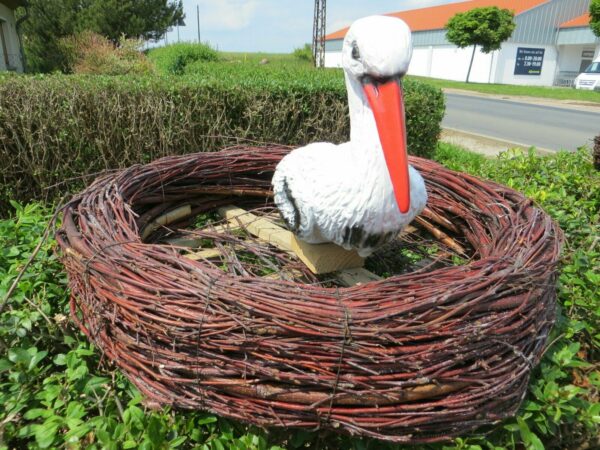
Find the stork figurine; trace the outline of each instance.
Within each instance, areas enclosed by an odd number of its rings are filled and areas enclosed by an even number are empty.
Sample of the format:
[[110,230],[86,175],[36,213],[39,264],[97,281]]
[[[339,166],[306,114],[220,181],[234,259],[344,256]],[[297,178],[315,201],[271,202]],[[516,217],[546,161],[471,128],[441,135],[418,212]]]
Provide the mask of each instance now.
[[403,95],[401,79],[407,72],[412,53],[411,33],[405,22],[397,18],[382,16],[372,16],[358,20],[352,24],[344,39],[342,61],[348,94],[351,129],[350,141],[339,145],[328,143],[314,143],[294,150],[280,161],[273,176],[274,198],[281,214],[288,226],[301,240],[312,244],[332,242],[349,250],[356,249],[361,257],[367,257],[377,248],[390,241],[424,209],[427,199],[425,184],[420,174],[408,164]]

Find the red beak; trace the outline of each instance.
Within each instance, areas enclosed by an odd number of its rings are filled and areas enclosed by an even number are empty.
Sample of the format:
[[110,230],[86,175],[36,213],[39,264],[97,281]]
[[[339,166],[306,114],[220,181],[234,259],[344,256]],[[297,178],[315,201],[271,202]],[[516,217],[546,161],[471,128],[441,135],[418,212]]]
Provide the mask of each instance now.
[[409,180],[407,146],[406,141],[405,116],[402,88],[398,77],[384,82],[368,80],[363,81],[363,88],[374,115],[382,148],[394,191],[397,204],[401,213],[407,213],[410,208],[410,184]]

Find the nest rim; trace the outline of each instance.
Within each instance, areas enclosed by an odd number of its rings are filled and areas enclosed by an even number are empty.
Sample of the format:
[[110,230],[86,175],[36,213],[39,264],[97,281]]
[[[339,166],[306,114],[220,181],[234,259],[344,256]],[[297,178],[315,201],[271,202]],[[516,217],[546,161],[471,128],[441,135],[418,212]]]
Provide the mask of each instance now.
[[[369,393],[360,378],[369,379],[369,370],[361,371],[362,375],[352,375],[357,381],[356,395],[339,385],[345,380],[343,372],[341,379],[339,374],[349,367],[341,361],[337,364],[337,376],[333,381],[331,375],[336,372],[330,367],[328,378],[318,381],[330,388],[329,394],[321,387],[311,392],[304,392],[288,377],[282,387],[274,383],[258,383],[266,391],[261,394],[251,387],[247,387],[231,395],[248,408],[261,411],[259,420],[253,420],[252,415],[237,411],[233,411],[231,407],[219,404],[218,387],[211,386],[207,388],[207,397],[213,396],[210,401],[198,397],[196,392],[188,398],[179,398],[188,394],[168,395],[163,386],[159,386],[161,377],[156,375],[156,371],[160,372],[160,367],[146,368],[135,367],[121,358],[116,358],[116,362],[145,394],[161,403],[170,403],[184,408],[195,407],[206,408],[225,416],[252,422],[261,425],[285,425],[314,428],[315,426],[359,434],[396,442],[434,442],[447,439],[486,424],[493,423],[515,412],[523,397],[531,368],[540,358],[544,347],[543,342],[553,322],[555,297],[554,286],[556,274],[556,265],[562,237],[560,230],[545,214],[520,194],[495,183],[485,182],[473,177],[460,174],[461,178],[472,184],[479,192],[483,192],[499,204],[491,207],[490,211],[502,212],[508,216],[521,214],[525,211],[530,211],[529,219],[541,222],[543,226],[535,228],[535,236],[531,236],[532,246],[540,246],[533,250],[533,256],[540,256],[547,252],[549,256],[542,266],[534,270],[526,266],[531,262],[531,258],[517,263],[537,273],[538,278],[545,279],[546,285],[537,293],[539,297],[549,309],[535,325],[537,343],[517,349],[522,354],[527,354],[527,364],[521,365],[513,375],[519,380],[511,385],[515,390],[508,401],[501,402],[493,408],[485,408],[467,413],[458,414],[457,405],[467,398],[474,404],[480,404],[481,391],[474,397],[464,396],[466,376],[456,376],[447,378],[455,385],[444,384],[444,377],[433,378],[433,383],[443,387],[433,396],[420,396],[408,401],[400,399],[401,395],[391,395],[389,390],[383,395],[376,391],[369,399]],[[94,318],[94,305],[103,303],[97,299],[97,288],[108,289],[106,284],[107,274],[96,265],[108,264],[103,259],[117,258],[118,254],[113,253],[113,248],[103,241],[96,251],[90,252],[90,239],[87,233],[94,224],[89,219],[95,217],[90,208],[98,207],[99,192],[103,192],[105,197],[111,189],[120,206],[110,209],[110,215],[106,210],[95,213],[99,218],[102,214],[122,221],[119,236],[120,241],[115,240],[114,245],[142,252],[145,256],[154,255],[157,263],[162,262],[165,269],[175,267],[184,270],[201,271],[208,279],[208,298],[210,302],[210,291],[214,289],[232,289],[235,284],[239,289],[247,288],[250,283],[259,293],[277,287],[280,294],[284,290],[302,291],[316,297],[311,299],[311,307],[333,311],[335,335],[331,338],[337,342],[335,356],[343,360],[345,351],[350,351],[355,343],[344,344],[348,338],[344,327],[351,329],[351,339],[360,339],[371,336],[367,325],[370,321],[381,322],[382,312],[371,313],[375,303],[372,292],[365,297],[365,285],[339,288],[318,286],[293,281],[262,279],[258,277],[243,277],[231,275],[201,261],[192,261],[165,245],[143,243],[141,239],[141,225],[135,221],[144,213],[136,213],[134,209],[139,203],[139,199],[152,195],[147,193],[148,185],[144,183],[145,177],[157,176],[160,181],[151,192],[157,192],[156,186],[164,191],[172,172],[171,166],[197,165],[196,175],[203,172],[198,162],[207,163],[212,159],[225,168],[223,173],[218,177],[216,186],[223,186],[224,181],[239,178],[247,182],[246,176],[251,173],[259,173],[258,178],[253,181],[255,185],[240,185],[241,191],[251,192],[267,188],[268,175],[278,160],[291,149],[284,147],[251,148],[245,147],[238,147],[217,153],[204,153],[179,157],[167,157],[144,166],[136,166],[119,173],[109,175],[98,180],[70,202],[65,211],[63,225],[57,234],[58,242],[63,252],[63,261],[69,273],[70,284],[74,293],[71,304],[72,317],[88,337],[108,353],[119,354],[117,348],[111,340],[119,341],[119,345],[129,345],[136,347],[131,342],[122,344],[132,337],[121,329],[118,336],[105,337],[111,334],[110,327],[98,317]],[[465,298],[486,288],[486,282],[481,279],[488,277],[497,277],[498,271],[514,269],[515,260],[506,261],[506,253],[496,253],[504,247],[514,249],[515,245],[525,245],[514,240],[514,234],[506,224],[515,225],[509,219],[498,233],[496,241],[489,238],[477,240],[478,233],[486,234],[487,228],[470,224],[464,235],[474,249],[474,258],[461,266],[446,267],[420,273],[414,272],[396,275],[369,284],[368,289],[376,289],[392,297],[405,290],[413,293],[419,291],[418,283],[435,280],[429,286],[441,291],[448,286],[448,280],[467,276],[480,281],[479,291],[473,287],[465,289],[462,293]],[[419,408],[426,410],[438,409],[443,412],[445,408],[458,415],[454,421],[449,416],[437,422],[440,432],[436,433],[417,420],[417,425],[402,425],[386,426],[386,422],[394,422],[389,418],[403,411],[411,411],[411,407],[417,417]],[[457,177],[456,173],[444,168],[438,164],[417,158],[411,157],[411,163],[421,170],[429,190],[434,174],[438,177],[443,175]],[[485,306],[494,314],[495,309],[498,314],[518,308],[525,294],[521,292],[516,299],[507,294]],[[385,297],[376,307],[395,312],[387,323],[395,323],[399,314],[397,306],[390,305],[390,297]],[[118,183],[132,171],[136,172],[139,178],[137,187],[122,188]],[[388,419],[379,421],[374,419],[372,424],[366,424],[362,410],[379,411]],[[418,389],[424,383],[415,382],[416,377],[408,378],[402,376],[395,382],[408,388]],[[449,314],[440,313],[434,320],[439,322],[427,322],[428,326],[434,327],[436,323],[450,323],[456,312],[451,310]],[[351,409],[361,419],[354,421],[337,417],[343,409]],[[284,327],[285,333],[296,333],[307,336],[319,333],[309,328],[302,331],[292,327]],[[96,275],[102,281],[95,281],[97,287],[92,289],[83,278],[85,272],[87,277]],[[497,221],[506,220],[492,215],[486,216],[488,226],[498,225]],[[439,192],[448,194],[442,201],[446,201],[457,193],[448,192],[448,186],[439,186]],[[318,370],[305,376],[303,380],[310,380],[309,385],[319,384],[313,379]],[[433,300],[422,304],[420,308],[440,308]],[[269,402],[278,412],[270,415],[263,410]],[[233,164],[243,160],[246,165],[238,172],[234,171]],[[170,195],[177,197],[179,187],[170,192],[171,184],[164,199],[168,200]],[[145,381],[135,380],[135,373],[146,372]],[[457,214],[461,209],[451,205],[444,212],[453,211]],[[389,332],[397,338],[403,333],[396,328]],[[385,354],[380,359],[388,364],[393,358]],[[299,307],[295,298],[295,302],[289,301],[288,306]],[[499,200],[503,196],[504,201],[511,204],[511,209]],[[202,315],[200,325],[201,329],[205,315],[199,314],[195,319]],[[365,403],[362,408],[357,405],[361,398]],[[458,188],[463,191],[469,187],[461,184]],[[352,328],[356,321],[362,321],[360,326]],[[298,319],[297,323],[306,325],[306,321]],[[331,365],[331,355],[324,359]],[[186,175],[179,174],[178,180],[183,180]],[[370,378],[382,377],[386,379],[384,373]],[[298,414],[291,413],[295,409],[301,409]],[[415,329],[405,324],[413,334]],[[439,214],[442,209],[440,204],[436,210]],[[118,280],[117,284],[124,284],[125,280]],[[263,374],[271,382],[274,378]],[[314,411],[308,411],[306,406],[311,406]],[[505,408],[504,412],[499,411],[499,406]],[[521,227],[527,227],[522,223],[517,223]],[[262,312],[260,317],[264,318],[266,313]],[[315,315],[322,312],[314,310]],[[320,395],[315,398],[314,391]],[[349,323],[347,314],[351,317]],[[312,324],[318,329],[319,325]],[[472,308],[472,303],[467,302]]]

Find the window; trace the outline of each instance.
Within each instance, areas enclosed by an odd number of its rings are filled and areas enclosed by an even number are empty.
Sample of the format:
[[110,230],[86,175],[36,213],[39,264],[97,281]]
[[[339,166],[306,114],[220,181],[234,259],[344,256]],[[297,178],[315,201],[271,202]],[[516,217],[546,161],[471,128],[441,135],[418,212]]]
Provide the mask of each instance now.
[[600,74],[600,62],[593,62],[585,71],[585,73],[592,74]]

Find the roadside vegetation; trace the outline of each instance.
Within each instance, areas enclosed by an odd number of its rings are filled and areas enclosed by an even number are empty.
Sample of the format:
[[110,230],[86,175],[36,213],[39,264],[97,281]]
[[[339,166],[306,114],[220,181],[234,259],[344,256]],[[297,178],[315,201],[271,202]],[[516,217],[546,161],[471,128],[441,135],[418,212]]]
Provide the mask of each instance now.
[[527,86],[523,86],[499,84],[490,84],[469,82],[469,83],[431,78],[412,76],[413,78],[442,89],[447,88],[473,91],[487,94],[532,97],[579,102],[587,102],[600,103],[600,92],[596,91],[582,90],[577,90],[573,88],[563,87]]
[[[365,439],[289,429],[265,431],[204,412],[179,411],[147,405],[135,387],[75,328],[69,317],[69,290],[52,235],[42,242],[52,217],[56,199],[71,195],[103,171],[145,162],[164,155],[220,148],[242,142],[278,142],[297,145],[316,140],[343,141],[348,133],[345,87],[341,70],[314,71],[305,58],[269,54],[217,53],[213,49],[188,45],[147,52],[154,75],[97,75],[0,75],[0,157],[5,167],[0,176],[0,244],[0,449],[19,448],[159,449],[174,448],[221,449],[398,449],[402,447]],[[546,210],[566,233],[559,284],[559,315],[542,362],[532,373],[528,393],[517,417],[473,436],[460,438],[448,444],[412,447],[417,450],[583,449],[600,447],[600,368],[600,293],[600,173],[594,169],[589,149],[543,157],[531,152],[509,151],[491,160],[447,144],[436,144],[445,103],[436,81],[411,79],[406,81],[409,142],[411,153],[433,158],[452,169],[495,180],[525,193]],[[6,296],[20,273],[24,273],[11,296]],[[599,94],[566,89],[570,93]],[[481,85],[458,83],[472,89]],[[103,58],[109,68],[114,60]]]

